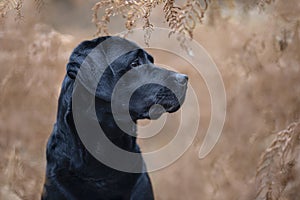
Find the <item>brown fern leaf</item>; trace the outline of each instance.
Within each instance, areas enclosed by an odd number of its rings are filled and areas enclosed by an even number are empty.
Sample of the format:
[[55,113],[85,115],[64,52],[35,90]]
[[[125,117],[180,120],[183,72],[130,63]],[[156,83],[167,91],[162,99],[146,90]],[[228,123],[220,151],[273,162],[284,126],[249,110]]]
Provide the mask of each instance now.
[[0,17],[3,18],[6,16],[9,11],[14,10],[16,12],[15,19],[15,20],[19,20],[23,18],[22,13],[21,15],[21,11],[23,4],[23,0],[3,0],[1,1],[0,2]]
[[[125,26],[128,31],[132,30],[136,25],[138,20],[144,20],[144,24],[143,28],[146,30],[145,39],[146,44],[148,44],[153,28],[153,26],[150,21],[150,16],[153,8],[157,7],[156,6],[164,3],[164,7],[165,19],[172,30],[170,34],[175,33],[179,35],[179,40],[183,43],[187,37],[192,38],[195,27],[197,22],[201,22],[207,9],[208,5],[208,0],[202,0],[202,5],[199,0],[187,0],[184,6],[180,7],[175,5],[175,0],[153,0],[149,1],[145,0],[131,0],[123,1],[103,0],[96,3],[93,9],[94,13],[93,20],[97,28],[97,34],[95,35],[108,34],[108,25],[112,16],[118,15],[122,15],[126,21]],[[98,12],[102,9],[104,9],[104,14],[100,20],[98,16]]]
[[15,0],[3,0],[1,1],[0,2],[0,15],[2,18],[5,17],[8,12],[16,7],[17,3]]
[[43,8],[45,4],[44,0],[34,0],[35,5],[38,12],[40,12]]
[[185,30],[187,34],[188,32],[189,37],[193,38],[193,32],[196,26],[196,23],[199,22],[201,23],[204,16],[204,14],[207,9],[208,5],[206,0],[203,2],[205,3],[203,8],[198,0],[188,0],[186,4],[183,6],[182,11],[182,16],[179,18],[182,20],[184,28],[184,32]]
[[146,3],[144,5],[145,11],[142,15],[144,20],[144,24],[143,29],[146,31],[144,36],[144,40],[146,45],[149,46],[149,43],[152,31],[153,31],[153,24],[151,23],[149,18],[153,8],[154,8],[158,5],[164,2],[166,0],[155,0],[153,1],[146,1]]
[[266,150],[263,154],[260,163],[258,167],[256,176],[257,186],[257,190],[256,199],[267,200],[277,200],[282,197],[282,196],[287,184],[291,179],[291,172],[294,165],[297,153],[296,151],[296,147],[299,147],[300,127],[300,122],[296,122],[291,124],[284,130],[279,132],[276,137],[271,144]]
[[[94,13],[93,17],[93,21],[96,25],[97,31],[96,35],[108,34],[108,24],[112,16],[118,15],[122,15],[126,21],[125,26],[127,30],[131,30],[135,27],[138,20],[144,19],[144,29],[150,29],[154,26],[149,21],[150,14],[153,8],[165,1],[164,0],[160,0],[148,1],[144,0],[136,1],[121,1],[106,0],[102,1],[98,1],[93,8]],[[104,15],[99,20],[98,13],[101,9],[105,9]]]
[[193,37],[193,32],[196,26],[197,21],[198,22],[202,22],[202,20],[204,16],[204,14],[208,7],[208,3],[207,0],[204,0],[204,8],[200,3],[200,1],[196,0],[187,0],[183,7],[179,7],[173,4],[176,2],[174,0],[170,0],[168,1],[167,1],[164,7],[165,17],[166,21],[169,23],[169,27],[173,30],[172,33],[176,33],[176,32],[180,34],[187,35],[191,38]]
[[13,8],[17,11],[16,12],[15,20],[20,20],[24,17],[23,16],[21,12],[21,11],[23,4],[23,0],[17,0],[16,2],[16,6]]
[[187,0],[185,4],[181,7],[175,5],[175,0],[168,0],[165,4],[164,8],[165,18],[169,26],[172,30],[169,35],[170,36],[175,33],[176,33],[178,37],[177,38],[180,42],[181,47],[187,51],[187,52],[191,52],[186,42],[188,38],[192,39],[193,37],[193,33],[197,23],[201,23],[204,16],[204,14],[208,7],[208,3],[207,0],[204,0],[202,6],[199,0]]
[[[93,21],[95,24],[97,28],[97,32],[96,35],[100,35],[103,31],[106,34],[108,34],[108,29],[107,27],[110,20],[110,18],[112,14],[109,10],[109,8],[106,8],[105,10],[105,14],[106,15],[102,16],[101,20],[99,19],[98,14],[99,10],[102,8],[110,6],[113,2],[109,0],[104,0],[97,2],[92,9],[94,13],[93,14]],[[110,9],[111,10],[112,8]]]
[[257,4],[260,9],[263,10],[265,9],[266,5],[268,5],[276,1],[274,0],[258,0]]
[[170,28],[174,31],[171,32],[174,33],[176,29],[177,31],[181,25],[182,27],[182,24],[179,24],[178,21],[180,21],[179,18],[181,12],[181,8],[177,6],[175,6],[175,0],[168,0],[165,4],[163,10],[165,14],[165,18],[168,23]]

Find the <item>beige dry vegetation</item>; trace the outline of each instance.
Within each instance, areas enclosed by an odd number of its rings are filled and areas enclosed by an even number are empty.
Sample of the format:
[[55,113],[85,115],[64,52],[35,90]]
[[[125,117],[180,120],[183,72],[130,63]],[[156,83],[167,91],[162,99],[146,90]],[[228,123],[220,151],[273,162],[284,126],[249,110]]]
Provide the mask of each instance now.
[[[193,32],[194,38],[205,47],[218,65],[224,80],[228,102],[226,123],[220,139],[213,151],[204,160],[199,160],[197,154],[210,120],[210,109],[209,96],[203,80],[186,62],[161,52],[152,52],[158,62],[173,66],[178,70],[188,74],[192,84],[199,92],[201,115],[199,133],[194,143],[180,159],[169,167],[150,174],[152,180],[157,200],[189,199],[244,200],[256,199],[269,200],[300,200],[300,161],[299,146],[300,127],[299,123],[300,113],[300,2],[296,0],[284,1],[259,1],[261,9],[257,9],[257,0],[250,1],[211,1],[203,19],[203,24],[196,27]],[[26,200],[39,199],[45,171],[45,145],[55,119],[58,95],[68,57],[78,42],[94,34],[93,29],[87,28],[76,34],[76,30],[63,21],[58,25],[49,23],[46,3],[37,13],[37,6],[29,2],[15,1],[9,2],[23,2],[21,12],[22,19],[16,21],[17,12],[13,11],[17,4],[10,4],[9,9],[2,7],[6,1],[2,0],[0,4],[0,47],[0,153],[0,200]],[[180,120],[177,114],[171,114],[167,121],[166,127],[156,136],[149,141],[141,141],[142,148],[146,150],[167,144],[176,129],[173,125]],[[88,9],[83,10],[81,1],[64,1],[75,9],[82,9],[83,15],[92,15],[92,11]],[[162,14],[153,10],[152,24],[156,24]],[[110,23],[119,25],[124,22],[112,19]],[[97,1],[88,1],[93,5]],[[52,6],[58,3],[53,0]],[[265,6],[263,2],[272,4]],[[79,14],[74,12],[74,18]]]

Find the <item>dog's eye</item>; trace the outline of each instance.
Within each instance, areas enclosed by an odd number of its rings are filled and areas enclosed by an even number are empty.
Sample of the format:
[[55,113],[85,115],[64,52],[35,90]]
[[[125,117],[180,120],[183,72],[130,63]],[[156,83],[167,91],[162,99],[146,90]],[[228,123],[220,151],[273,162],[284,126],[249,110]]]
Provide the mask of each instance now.
[[130,65],[132,67],[136,67],[140,65],[139,60],[137,59],[133,61]]

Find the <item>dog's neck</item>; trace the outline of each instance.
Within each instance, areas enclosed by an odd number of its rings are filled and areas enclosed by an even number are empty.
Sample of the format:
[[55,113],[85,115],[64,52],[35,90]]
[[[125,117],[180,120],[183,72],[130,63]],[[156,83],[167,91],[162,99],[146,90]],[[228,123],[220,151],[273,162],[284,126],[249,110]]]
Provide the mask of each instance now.
[[[63,151],[58,155],[52,153],[50,157],[63,157],[70,165],[65,165],[62,161],[59,166],[57,162],[51,163],[55,166],[55,170],[62,170],[66,168],[69,171],[75,171],[78,176],[83,177],[99,178],[100,179],[110,173],[113,169],[104,165],[95,158],[87,149],[80,138],[74,119],[75,114],[72,108],[73,94],[73,81],[66,77],[63,85],[59,99],[59,108],[57,115],[57,122],[54,127],[52,138],[55,142],[54,142]],[[131,136],[136,133],[136,126],[134,122],[133,126],[131,135],[130,135],[121,130],[116,123],[111,110],[111,103],[100,99],[95,99],[95,103],[94,106],[85,106],[92,104],[88,95],[92,95],[83,89],[78,97],[80,99],[83,106],[77,106],[80,108],[78,113],[87,123],[94,120],[95,124],[99,123],[105,135],[118,147],[128,151],[140,153],[139,147],[136,142],[136,137]],[[91,117],[96,115],[90,115],[90,111],[95,112],[96,109],[97,117]],[[47,172],[49,176],[53,176],[53,169]],[[90,130],[85,130],[82,134],[91,134]],[[125,121],[117,121],[121,123],[128,123]],[[50,167],[51,160],[47,160]],[[88,107],[88,109],[84,108]]]
[[[120,137],[121,135],[136,136],[136,121],[133,122],[135,123],[132,123],[131,118],[129,119],[125,117],[119,117],[122,116],[118,114],[118,116],[117,116],[112,113],[111,104],[110,102],[107,102],[100,99],[97,99],[95,103],[96,112],[98,121],[106,135],[111,139],[112,138]],[[121,130],[120,125],[124,127],[126,126],[127,131]],[[126,132],[131,131],[128,133]]]
[[[133,123],[128,120],[132,120],[131,119],[119,117],[117,118],[113,113],[111,107],[111,102],[106,101],[100,98],[92,96],[88,91],[81,88],[80,90],[80,94],[77,96],[83,104],[83,108],[80,112],[86,121],[91,121],[96,120],[99,124],[106,137],[110,139],[114,144],[123,149],[129,151],[135,151],[136,145],[136,121]],[[95,104],[91,104],[91,98],[95,98]],[[120,125],[126,128],[127,131],[121,130]],[[96,113],[96,117],[95,114],[90,113]],[[88,134],[90,133],[85,133]]]

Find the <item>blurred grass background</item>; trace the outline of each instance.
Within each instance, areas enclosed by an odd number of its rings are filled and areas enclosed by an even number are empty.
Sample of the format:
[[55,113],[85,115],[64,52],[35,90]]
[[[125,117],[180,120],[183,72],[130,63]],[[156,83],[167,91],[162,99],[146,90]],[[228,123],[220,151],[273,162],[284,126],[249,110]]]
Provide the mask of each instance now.
[[[169,167],[150,174],[156,198],[160,200],[186,199],[247,200],[256,199],[257,187],[255,177],[260,158],[278,132],[299,119],[300,109],[300,42],[299,38],[300,2],[296,0],[282,1],[278,0],[267,6],[264,11],[258,9],[255,1],[212,1],[203,23],[195,29],[194,37],[211,55],[219,68],[224,79],[228,102],[226,123],[221,138],[209,156],[202,160],[197,159],[198,152],[210,119],[210,108],[209,95],[201,77],[193,71],[189,64],[166,53],[157,51],[151,52],[158,63],[163,63],[189,75],[192,85],[200,91],[199,98],[201,113],[200,126],[196,140],[186,153],[179,160]],[[96,31],[91,21],[92,15],[91,9],[96,1],[64,0],[48,0],[40,10],[33,2],[25,1],[21,10],[22,18],[16,19],[16,12],[12,10],[0,19],[0,153],[0,200],[26,200],[39,199],[44,179],[45,163],[45,146],[55,120],[58,98],[61,82],[65,74],[65,66],[72,50],[82,40],[92,38]],[[170,115],[164,128],[159,134],[147,141],[140,141],[143,150],[150,150],[167,144],[174,135],[177,127],[173,127],[180,119],[179,113]],[[280,200],[300,200],[300,167],[298,156]],[[154,25],[168,27],[162,20],[162,12],[160,8],[153,10],[152,21]],[[111,33],[116,33],[125,30],[122,19],[117,17],[110,24]]]

